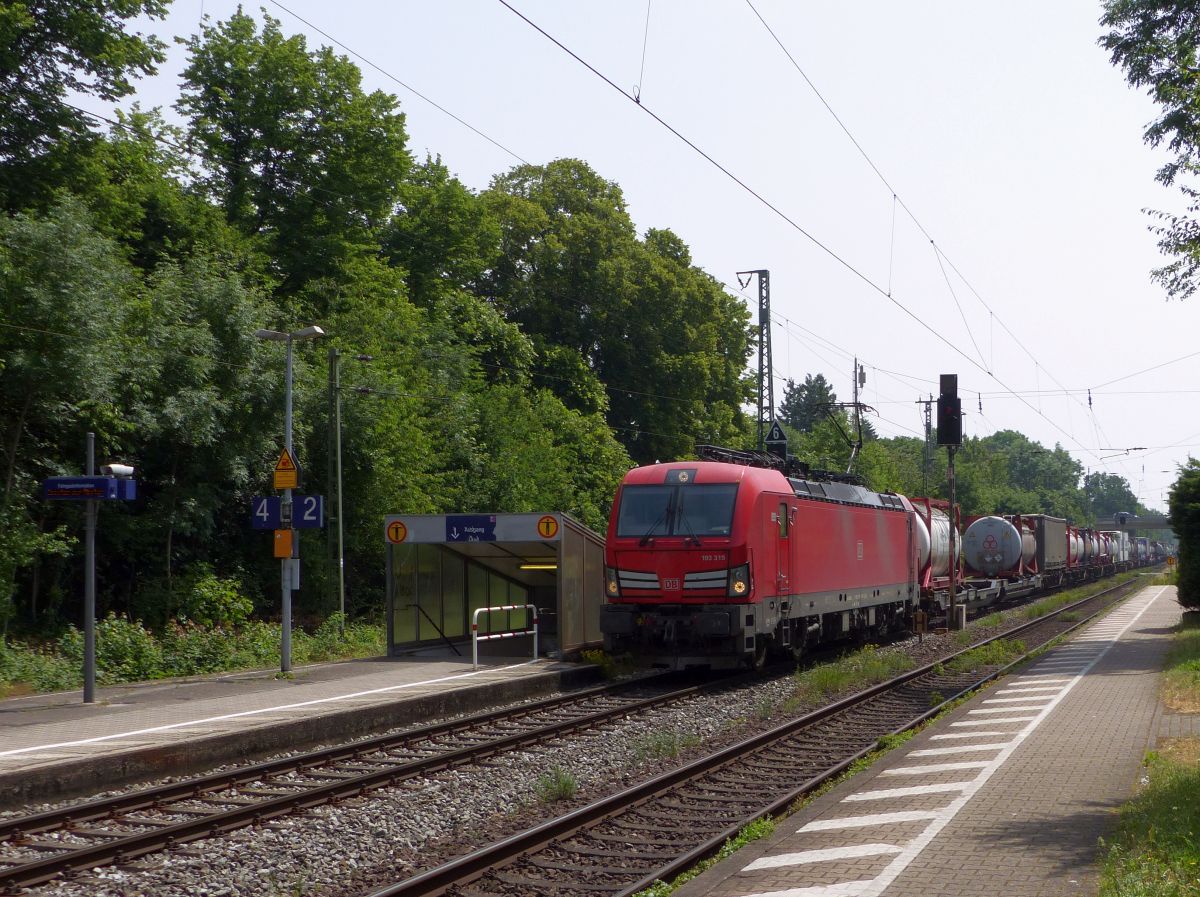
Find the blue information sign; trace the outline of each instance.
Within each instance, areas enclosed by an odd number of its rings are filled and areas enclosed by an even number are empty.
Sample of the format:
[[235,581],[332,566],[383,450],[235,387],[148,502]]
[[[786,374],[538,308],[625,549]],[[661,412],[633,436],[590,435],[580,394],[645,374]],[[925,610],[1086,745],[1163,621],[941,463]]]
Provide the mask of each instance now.
[[324,524],[324,501],[322,495],[307,495],[293,494],[293,520],[292,527],[297,528],[321,528]]
[[136,480],[101,476],[82,477],[55,477],[45,480],[43,484],[43,497],[48,500],[134,500],[136,496]]
[[496,541],[495,533],[496,519],[495,515],[446,515],[446,542]]
[[252,499],[252,525],[253,529],[273,530],[281,528],[281,499],[276,496],[259,496]]

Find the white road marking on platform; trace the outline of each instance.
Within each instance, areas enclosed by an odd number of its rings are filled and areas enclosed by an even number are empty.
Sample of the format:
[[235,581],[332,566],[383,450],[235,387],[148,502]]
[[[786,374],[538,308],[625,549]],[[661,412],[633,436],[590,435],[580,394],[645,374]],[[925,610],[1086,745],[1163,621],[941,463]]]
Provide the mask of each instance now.
[[1011,741],[970,745],[966,745],[938,748],[932,748],[912,751],[906,756],[937,756],[966,753],[989,750],[999,750],[1012,745]]
[[931,736],[929,740],[941,740],[962,739],[1009,735],[1014,733],[1000,730],[984,730],[981,731],[965,733],[956,733],[940,734]]
[[903,811],[857,816],[813,820],[798,829],[796,833],[866,827],[936,819],[942,813],[938,809],[928,811]]
[[1031,721],[1037,717],[1034,716],[1016,716],[1012,717],[995,717],[985,720],[965,721],[961,721],[950,723],[951,727],[972,727],[994,725],[998,723],[1021,722]]
[[[1076,677],[1018,733],[963,791],[961,795],[939,810],[926,814],[916,811],[843,819],[814,820],[801,828],[799,832],[825,830],[911,821],[922,818],[931,820],[922,833],[907,843],[901,853],[874,879],[853,881],[815,887],[793,888],[754,893],[746,897],[833,897],[837,895],[855,895],[859,897],[879,897],[916,859],[922,852],[1003,765],[1023,742],[1054,710],[1092,667],[1101,660],[1142,615],[1164,594],[1168,587],[1160,587],[1157,593],[1145,600],[1136,612],[1121,613],[1116,622],[1123,623],[1120,629],[1111,634],[1089,630],[1080,639],[1092,642],[1103,640],[1107,643],[1093,661]],[[854,819],[866,820],[854,825]]]
[[754,861],[745,868],[751,870],[824,862],[842,859],[848,859],[900,853],[902,848],[896,845],[876,843],[804,851],[763,857]]
[[533,660],[520,663],[420,681],[388,686],[352,693],[198,719],[89,738],[1,751],[0,757],[16,755],[123,739],[135,736],[184,728],[233,719],[257,716],[371,695],[468,678],[491,672],[498,672],[513,669],[532,664]]
[[1002,689],[997,691],[997,694],[1013,694],[1043,692],[1053,692],[1061,690],[1061,686],[1055,685],[1046,685],[1042,686],[1034,686],[1015,688]]
[[1071,677],[1057,676],[1016,676],[1013,680],[1022,684],[1035,683],[1058,683],[1065,684],[1071,681]]
[[977,709],[969,711],[967,713],[979,715],[1009,713],[1015,711],[1038,711],[1043,709],[1042,705],[1014,705],[1009,707],[997,708]]
[[962,791],[972,784],[971,780],[948,783],[941,783],[857,792],[844,798],[843,802],[882,800],[900,797],[917,796],[928,794]]
[[873,883],[873,879],[865,879],[860,881],[844,882],[828,885],[794,888],[769,892],[765,894],[755,895],[746,895],[748,897],[770,897],[864,897],[868,894],[868,890]]
[[1028,695],[1022,697],[985,699],[982,703],[987,704],[1012,704],[1036,700],[1050,700],[1054,695]]
[[895,775],[912,775],[925,774],[972,769],[978,769],[987,767],[990,761],[961,761],[955,762],[906,767],[895,767],[881,771],[880,776]]

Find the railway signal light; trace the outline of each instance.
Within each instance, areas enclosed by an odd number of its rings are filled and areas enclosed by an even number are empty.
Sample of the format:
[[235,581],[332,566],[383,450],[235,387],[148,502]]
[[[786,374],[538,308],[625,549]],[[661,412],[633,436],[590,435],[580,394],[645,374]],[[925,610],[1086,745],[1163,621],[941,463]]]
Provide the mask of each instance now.
[[962,444],[962,422],[961,403],[957,389],[957,374],[943,374],[940,378],[940,394],[937,401],[937,435],[938,445],[957,446]]

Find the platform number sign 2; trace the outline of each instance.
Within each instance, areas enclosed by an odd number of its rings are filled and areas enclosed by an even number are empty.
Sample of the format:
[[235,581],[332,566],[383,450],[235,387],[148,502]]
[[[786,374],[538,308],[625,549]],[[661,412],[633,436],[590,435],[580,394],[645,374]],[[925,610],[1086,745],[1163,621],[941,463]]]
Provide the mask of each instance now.
[[296,494],[294,498],[293,517],[293,528],[320,528],[324,525],[323,496],[319,495],[302,495]]

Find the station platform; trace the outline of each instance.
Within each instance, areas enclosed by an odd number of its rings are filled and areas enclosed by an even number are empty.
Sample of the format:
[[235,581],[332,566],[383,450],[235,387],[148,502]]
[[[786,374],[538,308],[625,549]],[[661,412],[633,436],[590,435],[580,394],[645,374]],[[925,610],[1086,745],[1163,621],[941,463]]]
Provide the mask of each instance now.
[[1200,717],[1168,714],[1158,705],[1158,676],[1181,611],[1172,586],[1146,588],[1059,647],[972,698],[864,772],[852,777],[778,824],[774,834],[739,851],[675,891],[676,897],[1017,897],[1080,897],[1097,894],[1099,840],[1115,823],[1115,811],[1134,795],[1146,751],[1164,737],[1200,736]]
[[0,700],[0,811],[19,808],[33,802],[89,794],[131,782],[200,771],[220,765],[247,763],[268,755],[471,712],[589,684],[600,679],[596,667],[555,661],[490,658],[474,671],[470,659],[450,655],[370,659],[296,667],[291,678],[278,678],[276,669],[97,688],[95,704],[83,704],[81,691]]

